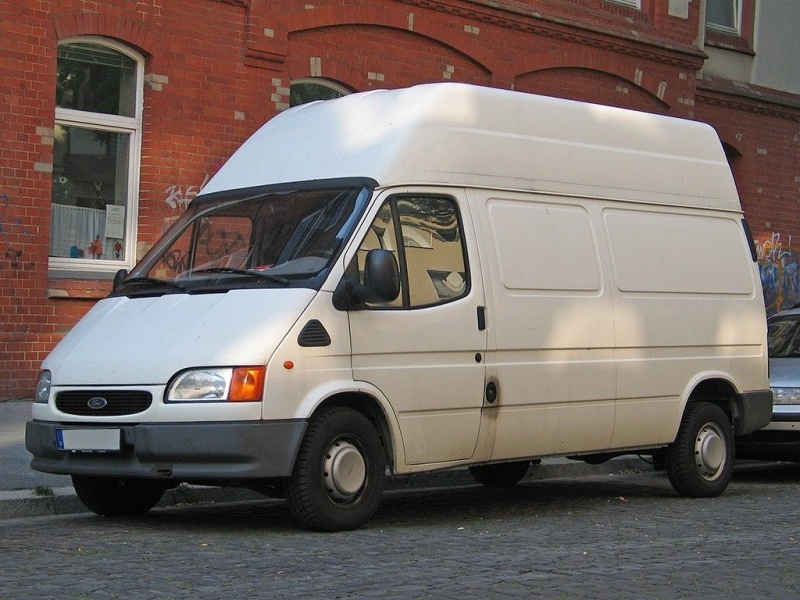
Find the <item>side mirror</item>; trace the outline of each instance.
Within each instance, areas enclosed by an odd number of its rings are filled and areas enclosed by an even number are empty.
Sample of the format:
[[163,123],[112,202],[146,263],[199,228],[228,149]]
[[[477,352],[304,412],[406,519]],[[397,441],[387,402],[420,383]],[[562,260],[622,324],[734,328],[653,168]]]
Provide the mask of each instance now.
[[400,272],[394,254],[390,251],[383,249],[374,249],[369,251],[365,259],[364,272],[364,284],[356,286],[354,291],[358,301],[372,303],[379,302],[386,303],[394,301],[400,293]]
[[119,288],[125,278],[127,277],[128,273],[127,269],[121,269],[116,272],[114,277],[112,286],[112,290],[115,290]]
[[365,259],[364,270],[364,284],[361,284],[356,260],[351,261],[346,273],[338,285],[333,295],[333,304],[336,309],[344,311],[353,310],[362,310],[366,307],[366,303],[386,303],[394,301],[400,293],[400,274],[396,259],[393,253],[384,249],[374,249],[369,251]]

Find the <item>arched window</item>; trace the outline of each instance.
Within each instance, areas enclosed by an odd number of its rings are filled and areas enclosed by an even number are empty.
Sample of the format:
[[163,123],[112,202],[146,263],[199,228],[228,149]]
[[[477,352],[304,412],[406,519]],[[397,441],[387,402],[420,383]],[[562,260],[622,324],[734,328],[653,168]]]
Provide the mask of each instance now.
[[337,98],[349,94],[351,91],[338,84],[319,78],[306,78],[293,81],[290,88],[290,106],[295,106],[318,100],[328,100]]
[[135,259],[136,230],[138,219],[138,173],[141,142],[143,71],[143,58],[121,44],[98,38],[78,38],[62,42],[58,47],[53,163],[53,181],[51,210],[50,271],[102,273],[132,266]]

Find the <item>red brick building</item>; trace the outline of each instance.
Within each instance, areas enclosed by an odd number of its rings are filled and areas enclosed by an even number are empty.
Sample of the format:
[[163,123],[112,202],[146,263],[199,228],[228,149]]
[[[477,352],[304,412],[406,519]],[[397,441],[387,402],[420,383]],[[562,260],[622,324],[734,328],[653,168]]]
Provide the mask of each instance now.
[[[131,267],[240,143],[265,121],[294,102],[364,90],[450,80],[602,103],[708,122],[715,126],[727,147],[745,210],[757,239],[769,312],[800,299],[798,264],[800,231],[800,62],[793,35],[800,26],[800,4],[783,0],[366,0],[58,0],[21,0],[0,6],[0,344],[0,397],[30,396],[39,364],[49,350],[109,288],[115,271]],[[703,240],[697,240],[697,260],[703,260]]]

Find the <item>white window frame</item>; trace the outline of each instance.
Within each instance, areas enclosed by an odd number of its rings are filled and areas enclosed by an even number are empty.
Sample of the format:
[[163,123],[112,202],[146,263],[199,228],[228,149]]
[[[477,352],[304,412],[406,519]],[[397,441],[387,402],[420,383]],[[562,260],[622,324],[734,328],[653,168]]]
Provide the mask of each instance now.
[[728,2],[732,3],[735,23],[733,27],[726,26],[726,25],[709,22],[708,20],[707,3],[706,6],[706,20],[705,24],[707,29],[718,32],[740,36],[741,35],[742,21],[742,0],[725,0]]
[[135,104],[134,117],[129,117],[91,112],[55,107],[55,124],[70,127],[81,127],[129,135],[128,179],[125,215],[124,260],[100,260],[89,258],[72,258],[50,257],[48,263],[50,273],[65,276],[94,275],[109,273],[113,274],[120,269],[131,269],[136,262],[139,202],[139,179],[142,133],[142,116],[144,100],[144,57],[125,45],[106,38],[94,36],[80,36],[59,41],[59,45],[78,43],[99,45],[115,50],[134,60],[136,64]]
[[641,9],[641,0],[604,0],[607,2],[624,5],[639,10]]

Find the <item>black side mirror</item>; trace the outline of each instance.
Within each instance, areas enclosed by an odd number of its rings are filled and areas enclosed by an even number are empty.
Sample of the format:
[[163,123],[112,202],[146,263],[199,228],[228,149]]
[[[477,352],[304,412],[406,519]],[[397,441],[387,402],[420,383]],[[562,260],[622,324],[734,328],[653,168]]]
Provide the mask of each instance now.
[[374,249],[369,251],[365,259],[364,274],[364,284],[357,286],[354,291],[358,301],[372,303],[379,302],[386,303],[394,301],[400,293],[400,277],[399,268],[394,255],[391,251],[383,249]]
[[365,259],[364,272],[364,284],[360,284],[360,279],[358,265],[355,259],[350,262],[345,274],[333,294],[333,304],[336,309],[344,311],[365,309],[367,303],[386,303],[391,302],[397,298],[400,292],[400,274],[396,259],[393,253],[384,249],[374,249],[369,251]]
[[127,269],[119,269],[115,274],[113,281],[112,290],[115,290],[119,288],[125,278],[127,277],[128,273]]

